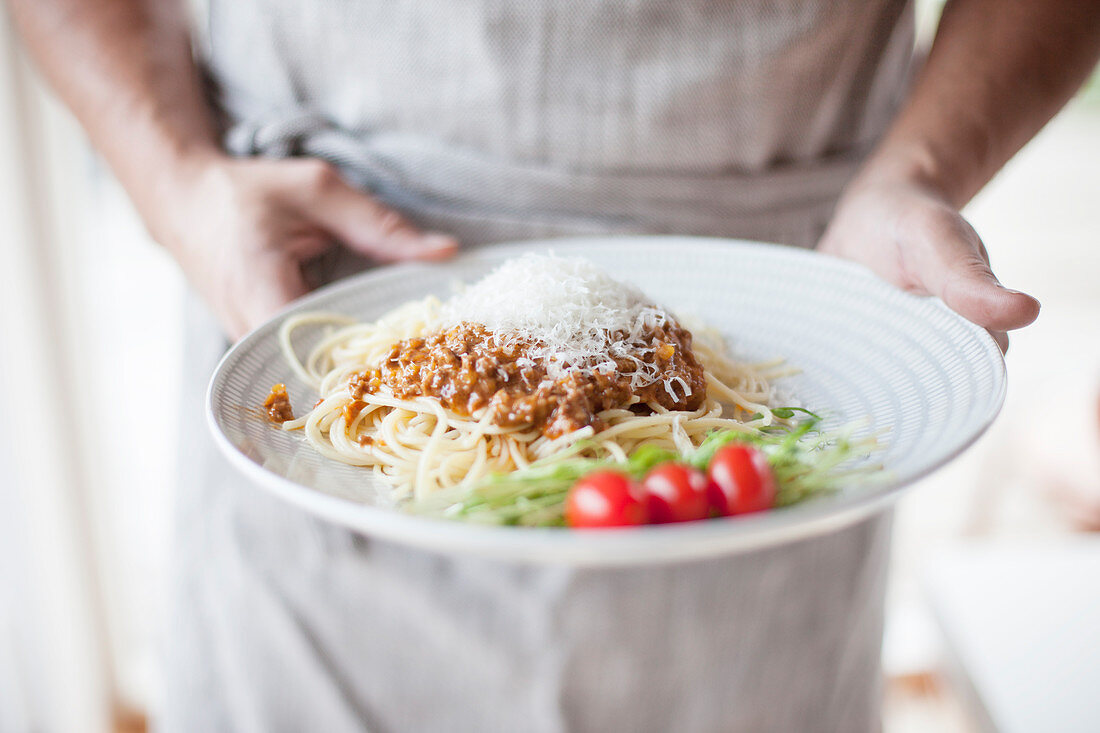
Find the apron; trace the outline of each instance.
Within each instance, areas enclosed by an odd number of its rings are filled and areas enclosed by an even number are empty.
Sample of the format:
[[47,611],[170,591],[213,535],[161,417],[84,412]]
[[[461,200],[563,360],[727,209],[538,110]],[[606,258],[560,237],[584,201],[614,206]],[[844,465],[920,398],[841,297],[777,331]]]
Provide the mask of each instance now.
[[[226,146],[238,155],[316,155],[338,164],[346,177],[422,225],[454,233],[468,246],[529,237],[602,233],[677,233],[744,237],[811,246],[820,234],[840,191],[888,123],[903,93],[912,41],[911,10],[905,2],[654,0],[454,0],[211,0],[207,61],[226,120]],[[881,635],[890,517],[883,514],[828,536],[726,558],[628,569],[573,569],[450,557],[377,541],[313,518],[246,484],[218,454],[202,420],[204,382],[227,345],[207,312],[194,300],[188,305],[185,393],[170,621],[166,636],[166,697],[157,723],[163,731],[489,732],[632,731],[867,731],[879,729]],[[364,266],[341,252],[322,263],[329,278]]]

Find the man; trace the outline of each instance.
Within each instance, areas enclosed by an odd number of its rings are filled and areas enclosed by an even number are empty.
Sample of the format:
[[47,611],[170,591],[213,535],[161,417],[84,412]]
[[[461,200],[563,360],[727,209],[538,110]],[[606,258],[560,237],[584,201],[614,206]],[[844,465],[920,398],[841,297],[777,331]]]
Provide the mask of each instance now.
[[[416,2],[412,0],[211,0],[207,67],[215,84],[218,122],[205,94],[179,2],[140,0],[11,0],[27,43],[134,200],[154,237],[172,253],[226,331],[236,338],[319,280],[352,268],[350,252],[378,261],[445,258],[459,245],[555,234],[642,231],[740,236],[811,246],[862,262],[899,287],[936,296],[999,338],[1037,317],[1038,302],[997,283],[980,240],[958,210],[1070,96],[1096,62],[1100,16],[1095,2],[958,0],[949,4],[925,69],[907,97],[912,11],[898,0],[750,2],[632,0]],[[873,730],[877,725],[878,659],[889,517],[876,517],[831,536],[717,561],[615,571],[523,567],[431,555],[373,541],[321,523],[247,489],[211,451],[199,417],[198,390],[223,343],[197,314],[188,351],[193,374],[179,530],[179,587],[168,674],[167,730],[625,730]]]

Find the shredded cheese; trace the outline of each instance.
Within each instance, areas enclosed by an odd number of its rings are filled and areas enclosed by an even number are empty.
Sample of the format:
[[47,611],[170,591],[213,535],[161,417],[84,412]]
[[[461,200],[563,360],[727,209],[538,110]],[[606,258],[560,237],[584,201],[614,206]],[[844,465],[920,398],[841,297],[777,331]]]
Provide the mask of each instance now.
[[[442,327],[450,327],[465,323],[477,323],[494,333],[503,347],[523,343],[531,345],[528,354],[531,358],[545,360],[549,377],[556,379],[573,370],[588,373],[612,373],[617,367],[615,359],[626,360],[637,366],[630,373],[634,388],[653,384],[659,377],[657,364],[645,362],[642,358],[654,349],[641,341],[645,332],[675,320],[667,311],[651,302],[635,287],[615,280],[586,259],[529,254],[504,263],[484,278],[454,296],[441,307]],[[678,380],[684,391],[690,394],[690,389],[682,380]],[[672,385],[665,384],[667,390],[672,394]]]

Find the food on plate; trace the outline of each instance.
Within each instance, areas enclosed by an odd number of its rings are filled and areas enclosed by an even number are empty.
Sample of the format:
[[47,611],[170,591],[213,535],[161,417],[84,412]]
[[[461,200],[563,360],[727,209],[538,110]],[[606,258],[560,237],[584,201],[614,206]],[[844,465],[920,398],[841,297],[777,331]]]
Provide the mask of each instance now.
[[[820,429],[821,417],[797,407],[773,409],[774,424],[751,430],[712,430],[697,448],[682,452],[645,443],[623,460],[615,456],[587,457],[575,449],[565,450],[518,471],[490,475],[470,488],[446,489],[408,506],[415,513],[485,524],[536,526],[608,527],[659,524],[744,515],[787,506],[840,489],[847,482],[857,479],[864,482],[879,466],[861,459],[875,447],[874,437],[852,438],[853,425],[831,432]],[[604,504],[597,500],[600,492],[607,496]]]
[[744,443],[735,443],[723,447],[716,452],[707,467],[708,486],[710,506],[718,515],[727,516],[761,511],[773,507],[776,497],[775,477],[763,451]]
[[582,477],[571,487],[566,495],[564,509],[566,524],[575,527],[597,527],[630,526],[645,524],[650,520],[646,499],[635,482],[628,476],[615,470],[597,470]]
[[[278,335],[292,372],[321,397],[311,409],[294,419],[286,389],[278,384],[263,405],[271,421],[283,430],[301,430],[314,448],[329,458],[370,469],[410,511],[496,523],[596,526],[685,521],[770,507],[783,492],[751,471],[760,465],[708,448],[742,435],[749,445],[763,436],[809,434],[793,410],[775,410],[772,380],[783,372],[781,362],[753,366],[730,359],[720,338],[699,328],[692,331],[668,310],[583,259],[530,254],[509,261],[444,302],[432,297],[405,304],[369,324],[335,314],[309,313],[287,318]],[[327,328],[303,362],[294,351],[294,333],[300,326],[320,324]],[[480,498],[512,481],[525,484],[503,511],[488,511]],[[638,454],[646,461],[662,457],[638,475]],[[709,452],[706,463],[698,464],[699,451]],[[552,488],[539,484],[553,474]]]
[[294,420],[292,408],[285,384],[279,383],[273,386],[263,404],[265,410],[269,420],[275,423],[282,423]]
[[650,470],[642,480],[640,486],[645,496],[650,518],[651,523],[668,523],[701,520],[709,517],[708,492],[708,480],[706,475],[697,469],[687,464],[670,461],[659,465]]

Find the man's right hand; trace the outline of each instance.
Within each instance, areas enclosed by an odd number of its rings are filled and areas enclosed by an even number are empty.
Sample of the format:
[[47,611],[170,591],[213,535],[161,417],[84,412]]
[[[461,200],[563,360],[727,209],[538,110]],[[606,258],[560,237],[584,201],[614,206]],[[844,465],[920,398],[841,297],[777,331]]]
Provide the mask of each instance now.
[[154,237],[167,247],[232,338],[237,339],[289,302],[310,290],[302,272],[302,264],[334,246],[343,246],[381,262],[445,259],[456,251],[457,241],[448,235],[420,232],[399,214],[346,183],[332,166],[315,158],[269,159],[243,159],[217,156],[184,168],[158,196],[157,212],[145,212]]
[[124,186],[155,239],[169,249],[232,337],[237,338],[309,288],[302,275],[301,264],[332,246],[344,246],[380,261],[443,259],[456,251],[456,240],[444,235],[420,233],[399,215],[344,182],[334,168],[317,159],[238,159],[224,155],[194,60],[186,0],[9,0],[14,16],[32,54]]

